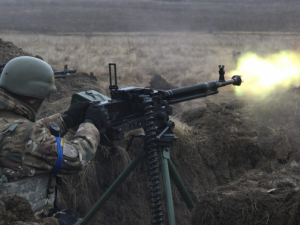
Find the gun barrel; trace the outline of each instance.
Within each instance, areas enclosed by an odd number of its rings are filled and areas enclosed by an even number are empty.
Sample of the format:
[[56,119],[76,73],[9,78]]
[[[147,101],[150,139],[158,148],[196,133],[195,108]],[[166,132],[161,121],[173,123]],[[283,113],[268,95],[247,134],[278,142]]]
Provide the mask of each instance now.
[[75,73],[78,71],[74,68],[69,68],[71,69],[66,69],[62,71],[54,71],[55,79],[61,78],[65,78],[68,77],[68,73]]
[[242,80],[241,76],[237,75],[235,75],[232,77],[233,78],[224,82],[217,82],[219,83],[219,87],[221,87],[232,84],[235,86],[240,86],[242,82]]
[[64,75],[70,73],[75,73],[78,71],[74,68],[71,68],[67,70],[58,71],[54,71],[54,74],[57,75]]
[[164,100],[168,100],[169,104],[173,104],[181,102],[198,98],[204,97],[218,93],[218,88],[221,87],[226,86],[231,84],[239,86],[240,85],[242,81],[240,76],[236,75],[229,80],[225,81],[219,81],[207,82],[200,84],[185,87],[181,88],[173,89],[165,91]]

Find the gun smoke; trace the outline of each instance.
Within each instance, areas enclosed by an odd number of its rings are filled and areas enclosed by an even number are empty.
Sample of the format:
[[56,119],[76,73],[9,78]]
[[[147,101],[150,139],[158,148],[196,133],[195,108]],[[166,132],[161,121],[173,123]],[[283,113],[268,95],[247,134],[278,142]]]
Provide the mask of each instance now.
[[248,95],[252,96],[257,99],[263,100],[273,92],[279,90],[286,89],[298,85],[300,80],[300,55],[294,52],[290,51],[281,51],[274,54],[270,54],[264,57],[251,52],[245,53],[238,59],[237,64],[237,68],[229,73],[232,74],[242,74],[244,82],[242,89],[235,88],[235,92],[237,96]]

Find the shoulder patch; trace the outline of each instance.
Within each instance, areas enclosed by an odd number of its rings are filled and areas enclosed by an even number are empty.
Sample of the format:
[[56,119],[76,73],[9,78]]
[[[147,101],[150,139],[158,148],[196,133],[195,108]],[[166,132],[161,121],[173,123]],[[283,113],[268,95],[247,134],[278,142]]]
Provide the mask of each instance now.
[[74,158],[78,156],[78,152],[74,146],[73,148],[73,146],[66,143],[64,143],[63,146],[63,155],[68,156],[66,157]]

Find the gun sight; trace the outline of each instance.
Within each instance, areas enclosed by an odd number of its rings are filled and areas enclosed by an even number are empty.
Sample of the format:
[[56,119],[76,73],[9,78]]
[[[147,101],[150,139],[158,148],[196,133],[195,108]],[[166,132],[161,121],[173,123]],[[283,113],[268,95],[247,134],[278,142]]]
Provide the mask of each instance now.
[[224,78],[225,73],[225,69],[224,71],[225,66],[223,65],[219,65],[219,82],[225,82],[225,76]]
[[[110,84],[109,88],[111,92],[114,92],[118,90],[117,81],[117,76],[116,63],[109,63],[109,70]],[[113,66],[114,74],[115,82],[116,83],[112,84],[112,68]]]

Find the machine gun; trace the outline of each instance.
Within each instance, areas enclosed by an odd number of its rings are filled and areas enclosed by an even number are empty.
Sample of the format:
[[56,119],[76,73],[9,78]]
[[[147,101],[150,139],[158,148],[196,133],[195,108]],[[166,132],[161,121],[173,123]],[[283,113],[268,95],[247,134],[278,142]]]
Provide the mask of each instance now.
[[[68,77],[68,74],[71,73],[75,73],[78,71],[74,68],[70,68],[69,70],[67,65],[65,65],[64,68],[64,70],[60,71],[53,71],[54,73],[55,79],[60,78],[64,78]],[[1,74],[6,64],[0,63],[0,77],[1,75]]]
[[[133,135],[126,149],[127,151],[135,138],[144,138],[144,145],[134,158],[93,207],[77,224],[86,225],[121,184],[143,158],[148,155],[151,179],[151,197],[153,216],[152,224],[160,225],[164,224],[162,204],[162,199],[160,183],[160,172],[159,168],[161,167],[168,220],[169,225],[175,225],[175,216],[171,188],[170,177],[172,178],[188,207],[193,208],[194,204],[187,190],[177,172],[170,158],[170,148],[175,142],[177,138],[173,132],[175,125],[169,118],[172,114],[172,108],[170,105],[177,103],[208,96],[213,95],[218,93],[218,88],[228,85],[241,85],[242,81],[241,77],[237,75],[233,76],[232,79],[225,81],[224,76],[224,66],[219,66],[219,80],[170,90],[153,90],[149,88],[131,87],[118,88],[117,81],[116,63],[110,63],[109,66],[110,86],[109,86],[111,98],[92,90],[75,94],[72,97],[71,105],[77,102],[89,101],[97,105],[102,105],[107,109],[109,116],[109,126],[100,130],[102,142],[105,139],[105,144],[110,146],[114,149],[124,138],[124,133],[133,130],[143,128],[144,133]],[[114,83],[112,83],[112,69],[114,72]]]

